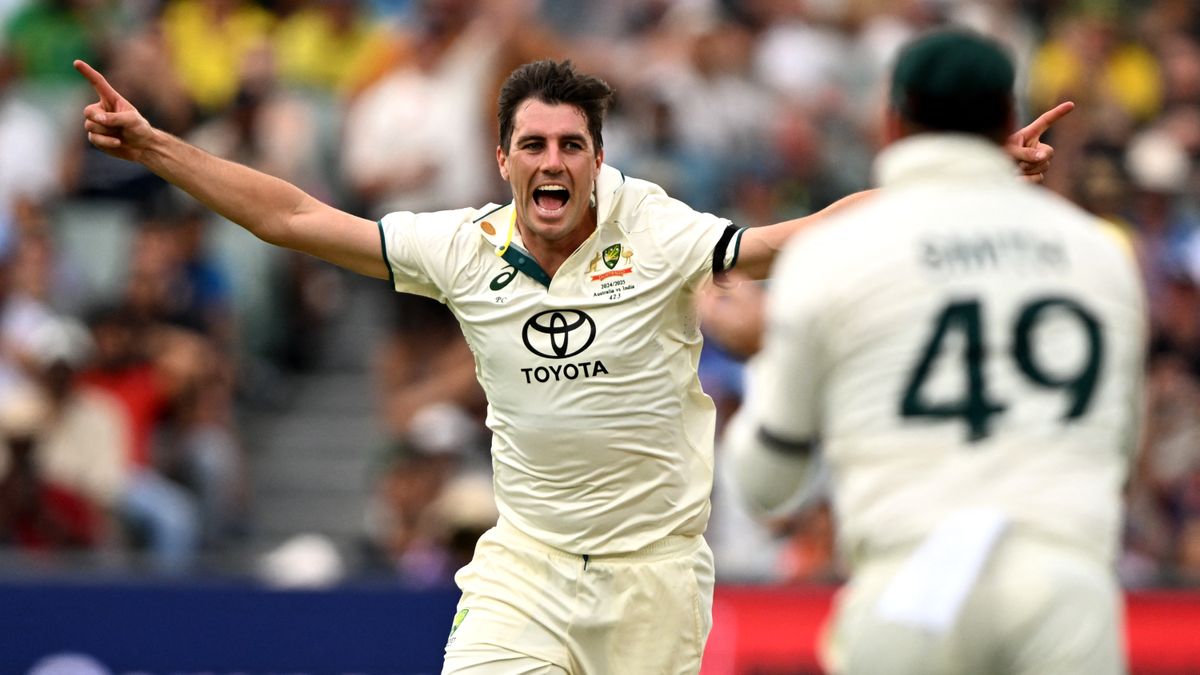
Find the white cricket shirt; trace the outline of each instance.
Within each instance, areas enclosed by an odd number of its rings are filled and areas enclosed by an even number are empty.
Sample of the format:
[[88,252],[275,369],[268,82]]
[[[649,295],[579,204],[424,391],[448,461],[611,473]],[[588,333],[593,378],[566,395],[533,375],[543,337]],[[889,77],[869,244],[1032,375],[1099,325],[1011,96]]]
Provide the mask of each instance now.
[[1121,515],[1121,490],[1136,437],[1146,324],[1140,279],[1130,254],[1102,222],[1046,190],[1015,179],[1010,159],[995,145],[964,135],[925,135],[900,141],[882,152],[875,169],[883,189],[874,199],[797,235],[776,264],[768,309],[769,331],[763,351],[754,363],[747,414],[759,425],[759,442],[785,452],[816,438],[829,465],[842,545],[855,557],[922,539],[948,514],[969,507],[999,508],[1016,527],[1069,541],[1107,561],[1115,552]]
[[[711,401],[701,390],[696,371],[702,341],[692,295],[711,276],[714,249],[730,233],[728,220],[697,212],[667,196],[659,187],[603,165],[596,184],[597,230],[564,262],[551,281],[522,249],[509,205],[431,213],[391,213],[380,222],[385,255],[397,289],[442,300],[457,317],[476,360],[476,373],[489,401],[487,424],[491,430],[495,493],[501,517],[529,536],[566,552],[597,555],[636,551],[671,534],[700,535],[709,517],[715,411]],[[722,260],[731,266],[736,261],[737,237],[732,239]]]

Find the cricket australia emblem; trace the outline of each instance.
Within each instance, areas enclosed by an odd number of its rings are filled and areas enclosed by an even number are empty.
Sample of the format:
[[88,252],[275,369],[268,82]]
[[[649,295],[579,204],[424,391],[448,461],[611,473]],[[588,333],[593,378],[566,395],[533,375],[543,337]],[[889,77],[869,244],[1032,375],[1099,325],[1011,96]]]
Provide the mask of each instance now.
[[[633,262],[634,250],[620,243],[615,243],[605,248],[593,258],[588,269],[590,281],[599,284],[598,288],[594,287],[593,296],[606,298],[610,300],[618,300],[627,292],[633,290],[629,280],[623,278],[633,272]],[[599,269],[601,263],[607,270]]]
[[[601,281],[614,277],[622,277],[633,271],[632,260],[634,253],[632,249],[618,243],[607,247],[591,261],[588,270],[591,281]],[[600,271],[596,274],[601,261],[608,271]]]
[[619,242],[604,249],[602,253],[602,261],[609,270],[613,270],[619,261],[622,249],[622,245]]

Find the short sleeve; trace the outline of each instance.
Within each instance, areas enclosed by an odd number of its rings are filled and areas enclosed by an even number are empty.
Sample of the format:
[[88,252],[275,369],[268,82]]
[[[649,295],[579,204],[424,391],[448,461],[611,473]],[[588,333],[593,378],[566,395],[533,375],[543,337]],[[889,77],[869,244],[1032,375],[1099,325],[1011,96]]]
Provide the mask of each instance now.
[[461,259],[464,253],[459,239],[460,225],[469,220],[474,211],[470,209],[426,213],[394,212],[386,215],[378,223],[381,242],[381,254],[388,267],[390,279],[396,291],[423,295],[445,303],[450,283],[456,270],[461,269]]
[[646,197],[642,205],[644,224],[666,259],[677,271],[688,286],[694,288],[709,278],[713,271],[714,253],[724,238],[726,246],[722,252],[723,264],[727,269],[736,263],[736,243],[730,221],[711,214],[695,211],[682,202],[660,194],[653,194]]

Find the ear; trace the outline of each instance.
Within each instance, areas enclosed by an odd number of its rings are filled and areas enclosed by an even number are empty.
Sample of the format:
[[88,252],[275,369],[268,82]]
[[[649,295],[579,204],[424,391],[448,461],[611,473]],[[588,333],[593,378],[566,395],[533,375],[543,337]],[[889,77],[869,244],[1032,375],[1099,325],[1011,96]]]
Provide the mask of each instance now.
[[503,180],[508,181],[509,179],[509,174],[506,163],[507,161],[507,156],[502,147],[498,145],[496,149],[496,157],[499,171]]
[[604,151],[602,147],[596,154],[595,167],[595,171],[597,176],[599,172],[604,160]]

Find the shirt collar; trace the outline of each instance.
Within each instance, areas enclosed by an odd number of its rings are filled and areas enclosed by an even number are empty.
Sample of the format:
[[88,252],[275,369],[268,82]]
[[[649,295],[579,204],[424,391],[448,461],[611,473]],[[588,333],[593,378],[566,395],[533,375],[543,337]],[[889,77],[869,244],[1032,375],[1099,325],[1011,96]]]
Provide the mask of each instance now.
[[950,133],[912,135],[895,142],[883,150],[876,159],[874,172],[877,184],[886,187],[928,181],[984,180],[988,181],[1011,180],[1016,172],[1013,162],[1001,147],[986,139],[975,135]]
[[625,177],[620,170],[603,163],[595,183],[596,217],[597,230],[612,217],[616,207],[618,193],[625,181]]

